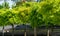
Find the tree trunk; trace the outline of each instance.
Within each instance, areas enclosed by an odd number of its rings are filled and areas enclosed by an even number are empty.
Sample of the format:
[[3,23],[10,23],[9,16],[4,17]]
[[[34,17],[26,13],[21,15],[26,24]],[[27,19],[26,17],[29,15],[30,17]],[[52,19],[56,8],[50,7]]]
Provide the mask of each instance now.
[[26,36],[26,32],[24,32],[24,36]]
[[26,36],[26,28],[24,31],[24,36]]
[[2,31],[2,36],[4,36],[4,25]]
[[37,36],[36,31],[36,27],[34,27],[34,36]]
[[51,35],[50,34],[50,30],[48,28],[47,32],[47,36]]
[[[24,36],[28,36],[26,34],[26,30],[27,26],[24,31]],[[24,24],[23,23],[23,25],[24,25]]]
[[14,25],[12,23],[12,36],[14,36]]

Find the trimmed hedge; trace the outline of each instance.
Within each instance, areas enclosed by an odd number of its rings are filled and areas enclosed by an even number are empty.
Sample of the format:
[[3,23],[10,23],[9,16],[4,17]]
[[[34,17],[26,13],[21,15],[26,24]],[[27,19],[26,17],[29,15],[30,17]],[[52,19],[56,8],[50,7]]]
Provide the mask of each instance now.
[[19,6],[15,6],[14,8],[10,9],[5,9],[7,8],[0,9],[0,25],[4,25],[15,24],[19,24],[24,23],[22,24],[31,23],[32,26],[37,26],[35,27],[42,25],[42,24],[47,26],[50,25],[60,25],[60,1],[58,0],[54,0],[56,1],[52,0],[51,1],[45,0],[47,1],[38,2],[40,3],[35,2],[31,2],[23,3],[23,4]]

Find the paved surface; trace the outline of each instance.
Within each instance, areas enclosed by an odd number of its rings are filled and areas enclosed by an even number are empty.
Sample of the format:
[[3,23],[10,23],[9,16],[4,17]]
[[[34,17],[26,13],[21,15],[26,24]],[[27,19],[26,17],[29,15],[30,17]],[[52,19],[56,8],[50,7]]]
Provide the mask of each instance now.
[[[13,35],[15,36],[24,36],[24,33],[17,33],[15,34]],[[12,36],[12,33],[5,33],[4,36]],[[39,36],[45,36],[47,35],[41,34],[36,35]],[[27,36],[35,36],[32,34],[27,34]],[[2,36],[2,33],[0,33],[0,36]]]

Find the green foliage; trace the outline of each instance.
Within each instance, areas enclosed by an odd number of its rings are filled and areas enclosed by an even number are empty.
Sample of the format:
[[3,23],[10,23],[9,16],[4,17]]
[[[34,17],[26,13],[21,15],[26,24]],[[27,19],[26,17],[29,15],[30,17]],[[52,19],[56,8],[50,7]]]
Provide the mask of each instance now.
[[[41,5],[38,11],[42,14],[43,18],[43,20],[44,20],[47,27],[50,25],[60,25],[60,20],[59,22],[60,18],[59,20],[60,16],[59,18],[60,14],[60,10],[59,7],[60,7],[59,3],[60,1],[58,0],[59,1],[55,0],[50,0],[52,1],[47,0],[45,1],[43,1],[39,4]],[[59,13],[59,14],[58,15],[58,13]]]
[[36,2],[30,2],[24,3],[18,6],[16,6],[12,9],[10,10],[6,8],[0,9],[0,25],[5,25],[14,24],[18,24],[25,23],[23,24],[29,23],[34,27],[36,27],[42,25],[46,25],[48,27],[50,25],[60,25],[60,1],[58,0],[50,0],[52,1],[48,0],[45,0],[38,3]]
[[0,5],[0,9],[4,8],[2,7],[4,6]]
[[30,15],[29,19],[30,17],[30,22],[33,27],[38,27],[38,25],[42,24],[43,20],[42,21],[43,17],[42,14],[41,14],[37,11],[39,7],[35,5],[32,7],[32,11],[31,11]]
[[[0,12],[0,27],[2,25],[3,26],[8,24],[9,23],[9,19],[7,14],[6,16],[7,13],[3,10],[1,11]],[[2,12],[3,11],[5,12]]]

